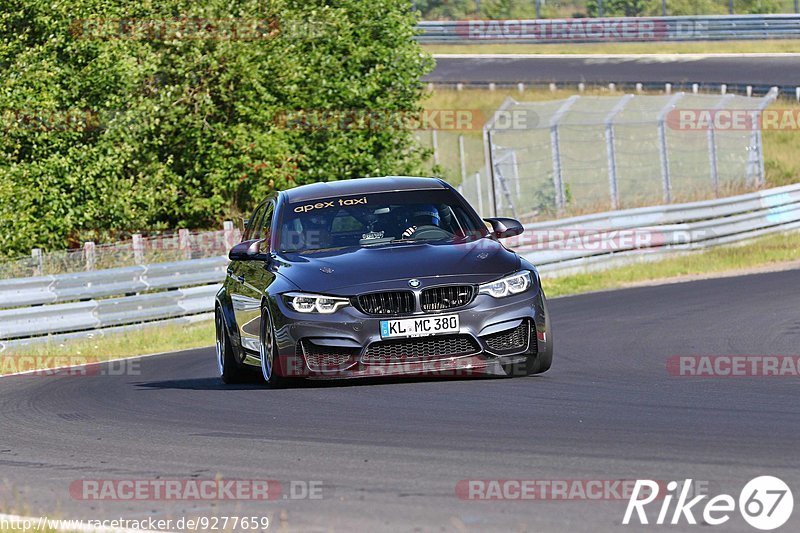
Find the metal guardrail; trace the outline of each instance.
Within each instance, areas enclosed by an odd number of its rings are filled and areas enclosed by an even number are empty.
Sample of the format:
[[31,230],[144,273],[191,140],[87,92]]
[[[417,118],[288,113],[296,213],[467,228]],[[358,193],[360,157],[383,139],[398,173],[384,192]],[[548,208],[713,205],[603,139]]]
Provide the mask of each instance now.
[[[743,240],[774,232],[800,229],[800,184],[717,200],[616,211],[526,225],[526,233],[506,243],[536,264],[542,273],[558,275],[657,258],[669,253],[691,251]],[[36,340],[63,338],[98,329],[125,329],[137,324],[208,317],[214,306],[214,295],[225,275],[226,257],[214,258],[74,274],[0,281],[0,341],[0,347]]]
[[92,300],[23,308],[0,310],[0,338],[6,340],[52,334],[94,329],[174,318],[209,312],[213,309],[214,296],[219,289],[220,285],[207,285],[172,291],[99,300]]
[[508,244],[536,264],[543,274],[565,275],[589,269],[598,269],[648,259],[653,259],[665,253],[692,251],[744,240],[776,232],[787,231],[800,228],[800,184],[782,187],[718,200],[616,211],[526,225],[526,234]]
[[422,43],[457,44],[512,42],[521,43],[559,43],[568,42],[585,43],[608,42],[679,41],[793,39],[800,38],[800,15],[794,14],[777,15],[736,15],[612,18],[596,19],[592,18],[517,20],[424,21],[419,23],[417,40]]
[[0,309],[64,302],[72,300],[109,297],[124,294],[170,289],[219,282],[224,279],[227,258],[222,256],[212,258],[127,267],[79,273],[0,280]]

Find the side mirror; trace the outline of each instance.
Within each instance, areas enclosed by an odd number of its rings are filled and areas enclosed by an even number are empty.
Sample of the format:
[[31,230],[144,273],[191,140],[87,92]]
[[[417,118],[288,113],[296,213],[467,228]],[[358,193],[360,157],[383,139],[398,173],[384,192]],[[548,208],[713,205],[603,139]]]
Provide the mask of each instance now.
[[486,218],[485,221],[491,223],[493,234],[498,238],[506,238],[516,236],[521,234],[525,231],[523,225],[517,220],[509,218]]
[[268,250],[264,251],[261,249],[267,242],[261,238],[256,240],[252,240],[244,241],[232,247],[229,253],[229,259],[233,261],[265,260],[269,259]]

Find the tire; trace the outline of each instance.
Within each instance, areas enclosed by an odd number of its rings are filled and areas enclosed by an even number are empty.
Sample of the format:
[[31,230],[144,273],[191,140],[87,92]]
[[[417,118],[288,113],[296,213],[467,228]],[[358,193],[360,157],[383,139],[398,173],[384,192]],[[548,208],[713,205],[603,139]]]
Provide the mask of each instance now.
[[246,372],[236,360],[221,310],[218,307],[215,312],[216,348],[217,364],[220,377],[224,384],[236,384],[244,382],[247,377]]
[[273,324],[267,307],[263,305],[261,316],[260,339],[260,352],[262,375],[264,382],[268,388],[280,388],[286,386],[289,381],[285,378],[278,375],[275,368],[275,354],[277,349]]

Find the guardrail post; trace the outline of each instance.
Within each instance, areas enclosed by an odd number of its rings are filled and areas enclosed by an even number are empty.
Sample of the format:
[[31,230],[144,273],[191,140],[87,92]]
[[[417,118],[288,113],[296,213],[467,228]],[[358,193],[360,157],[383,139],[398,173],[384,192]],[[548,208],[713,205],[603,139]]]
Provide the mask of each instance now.
[[191,259],[191,247],[189,237],[189,229],[180,229],[178,234],[179,238],[179,249],[184,259]]
[[132,235],[132,246],[134,258],[134,262],[136,265],[140,265],[144,263],[144,249],[142,235],[137,233]]
[[436,129],[431,129],[431,139],[432,143],[433,155],[434,164],[439,165],[440,160],[439,156],[438,133]]
[[660,157],[662,178],[663,198],[664,203],[671,203],[671,181],[668,148],[666,134],[666,116],[669,111],[673,109],[679,100],[685,95],[682,91],[672,96],[659,113],[658,122],[659,153]]
[[96,261],[95,248],[95,243],[90,241],[84,243],[84,251],[85,265],[86,271],[91,271],[95,270]]
[[617,166],[615,146],[614,119],[634,96],[629,94],[622,97],[612,109],[606,117],[604,122],[608,164],[609,189],[612,208],[616,210],[619,206]]
[[31,250],[31,255],[33,262],[34,276],[43,276],[43,254],[41,249],[36,248]]

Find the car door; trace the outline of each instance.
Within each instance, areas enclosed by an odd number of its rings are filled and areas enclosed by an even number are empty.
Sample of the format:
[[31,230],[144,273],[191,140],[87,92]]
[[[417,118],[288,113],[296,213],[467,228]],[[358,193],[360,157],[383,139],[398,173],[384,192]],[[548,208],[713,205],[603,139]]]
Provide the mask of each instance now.
[[[258,352],[260,345],[260,325],[261,303],[264,292],[274,278],[274,274],[268,270],[268,262],[260,260],[239,261],[235,273],[237,277],[236,281],[239,285],[233,304],[242,347],[253,352]],[[270,201],[263,205],[263,210],[259,217],[255,217],[253,225],[248,225],[247,240],[263,240],[262,252],[268,252],[274,208],[274,202]]]

